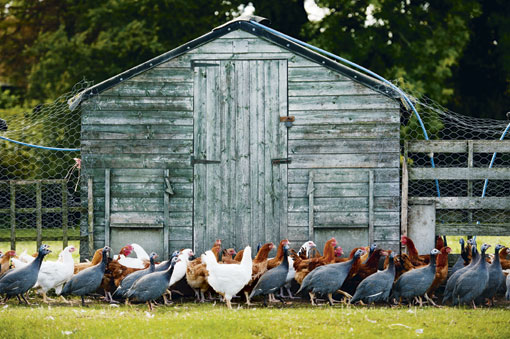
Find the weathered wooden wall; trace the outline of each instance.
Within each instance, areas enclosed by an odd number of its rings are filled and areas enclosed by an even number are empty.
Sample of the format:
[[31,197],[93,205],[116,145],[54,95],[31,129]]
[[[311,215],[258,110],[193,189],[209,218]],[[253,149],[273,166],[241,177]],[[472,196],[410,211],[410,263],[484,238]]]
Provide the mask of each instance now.
[[[348,248],[359,244],[346,244],[341,241],[344,234],[347,239],[367,239],[368,225],[372,221],[374,240],[385,247],[397,248],[399,235],[399,106],[397,102],[314,62],[308,60],[288,50],[239,29],[123,82],[83,103],[82,140],[83,176],[94,177],[95,247],[104,245],[104,168],[111,168],[111,222],[128,222],[141,218],[155,224],[164,224],[164,169],[169,169],[175,195],[171,196],[168,218],[170,250],[192,246],[193,226],[193,172],[190,162],[193,146],[193,60],[256,60],[261,59],[288,60],[288,114],[295,116],[295,122],[288,132],[288,154],[292,161],[288,167],[288,236],[295,245],[308,240],[310,232],[307,188],[310,170],[316,174],[314,197],[313,230],[321,246],[326,237],[335,234],[341,246]],[[370,173],[372,169],[374,185],[370,186]],[[372,198],[373,214],[369,214],[369,205]],[[275,242],[280,239],[266,239]]]

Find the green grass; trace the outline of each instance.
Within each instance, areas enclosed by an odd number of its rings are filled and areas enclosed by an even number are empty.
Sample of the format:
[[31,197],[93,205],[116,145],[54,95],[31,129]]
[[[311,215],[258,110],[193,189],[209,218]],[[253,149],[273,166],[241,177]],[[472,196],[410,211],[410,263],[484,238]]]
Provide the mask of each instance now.
[[313,308],[306,305],[292,306],[282,309],[278,307],[265,309],[260,307],[229,310],[222,304],[205,304],[200,305],[189,303],[157,307],[153,313],[149,314],[145,305],[113,307],[105,304],[97,304],[84,308],[76,306],[19,306],[14,301],[7,306],[0,306],[0,337],[28,338],[35,337],[64,337],[69,335],[73,337],[166,337],[170,336],[200,338],[210,337],[237,338],[255,337],[312,338],[348,336],[366,338],[448,337],[448,338],[481,336],[486,337],[508,337],[510,333],[509,319],[510,310],[504,308],[471,310],[466,308],[448,308],[438,309],[425,307],[421,309],[403,307],[394,310],[384,307],[369,309],[362,307],[321,306]]
[[[62,241],[44,241],[43,239],[43,243],[49,245],[52,252],[44,258],[47,260],[57,260],[59,253],[63,250],[63,245]],[[37,252],[37,247],[35,241],[22,241],[16,243],[16,253],[21,254],[25,249],[29,255]],[[73,245],[76,249],[72,255],[75,262],[79,262],[79,247],[80,243],[77,239],[76,241],[69,241],[67,245]],[[0,242],[0,250],[5,253],[6,251],[10,250],[10,243],[6,242]]]
[[[486,243],[492,245],[493,250],[496,244],[500,244],[505,246],[510,247],[510,237],[506,236],[477,236],[477,240],[478,248],[480,248],[481,244]],[[452,253],[459,254],[460,252],[460,247],[459,240],[460,236],[447,236],[447,240],[448,246],[452,249]],[[466,241],[467,239],[465,236],[464,238]],[[494,253],[491,250],[490,253]]]

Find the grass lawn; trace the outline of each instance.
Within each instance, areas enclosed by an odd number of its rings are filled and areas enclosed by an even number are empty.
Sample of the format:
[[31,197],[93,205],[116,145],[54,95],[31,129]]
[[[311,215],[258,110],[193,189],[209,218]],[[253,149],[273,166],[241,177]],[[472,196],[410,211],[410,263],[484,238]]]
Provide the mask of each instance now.
[[[479,250],[483,243],[487,243],[493,246],[489,249],[488,253],[494,253],[494,248],[496,244],[500,244],[507,247],[510,247],[510,237],[504,236],[477,236],[476,240],[477,240]],[[460,236],[447,236],[447,240],[448,246],[452,249],[452,253],[459,254],[461,249],[459,241]],[[462,237],[466,240],[467,240],[467,237]]]
[[[58,259],[58,254],[62,251],[63,247],[62,241],[44,241],[43,239],[43,244],[49,245],[52,252],[44,258],[48,260],[54,261]],[[31,255],[37,252],[36,245],[36,241],[21,241],[16,243],[16,253],[21,254],[25,250]],[[72,254],[74,261],[78,263],[80,258],[79,253],[79,240],[74,240],[72,241],[68,241],[68,245],[73,245],[76,249]],[[10,243],[6,242],[0,242],[0,250],[5,253],[6,251],[10,250]]]
[[146,305],[137,305],[130,307],[122,305],[118,307],[96,303],[84,308],[77,306],[79,299],[74,299],[75,306],[50,306],[44,305],[18,306],[16,301],[9,301],[8,305],[0,306],[0,337],[88,337],[166,337],[170,336],[198,338],[209,337],[237,338],[254,337],[274,337],[295,338],[305,336],[309,338],[338,337],[342,336],[368,338],[442,337],[455,338],[463,336],[506,337],[510,335],[510,310],[505,307],[490,309],[444,308],[440,309],[425,307],[421,309],[404,307],[393,309],[382,307],[375,308],[336,306],[332,308],[328,306],[313,307],[302,303],[286,306],[283,310],[278,307],[268,308],[254,307],[229,310],[222,304],[203,304],[185,303],[168,306],[159,306],[152,314],[148,313]]

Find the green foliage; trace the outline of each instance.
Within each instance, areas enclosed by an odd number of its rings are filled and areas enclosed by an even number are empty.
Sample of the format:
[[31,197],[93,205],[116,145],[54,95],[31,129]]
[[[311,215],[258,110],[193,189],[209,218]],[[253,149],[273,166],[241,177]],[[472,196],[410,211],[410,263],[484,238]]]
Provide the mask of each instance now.
[[469,40],[471,33],[468,28],[469,21],[481,14],[479,2],[475,0],[417,1],[388,1],[366,0],[356,1],[334,0],[320,0],[316,2],[321,6],[329,8],[331,12],[320,22],[315,24],[313,28],[315,32],[313,42],[326,49],[364,66],[388,79],[404,78],[413,90],[424,94],[441,103],[446,103],[454,92],[448,81],[452,76],[451,67],[457,64]]

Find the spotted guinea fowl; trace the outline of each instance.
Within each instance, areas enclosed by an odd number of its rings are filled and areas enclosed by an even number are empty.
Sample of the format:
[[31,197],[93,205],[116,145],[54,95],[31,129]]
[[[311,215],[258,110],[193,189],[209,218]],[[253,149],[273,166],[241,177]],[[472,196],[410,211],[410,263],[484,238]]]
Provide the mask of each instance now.
[[157,256],[156,252],[152,252],[149,257],[150,263],[149,267],[143,270],[136,271],[126,276],[121,282],[119,286],[112,295],[112,297],[117,298],[125,298],[128,291],[135,282],[140,278],[146,275],[155,271],[155,265],[154,261]]
[[172,259],[175,257],[176,257],[182,252],[178,250],[175,250],[171,255],[169,259],[165,261],[155,265],[155,272],[165,271],[170,267]]
[[106,246],[102,250],[102,259],[100,263],[91,267],[87,268],[75,275],[65,284],[61,294],[64,296],[69,295],[77,295],[81,297],[82,306],[85,306],[84,296],[97,290],[97,289],[101,284],[105,271],[108,259],[108,254],[110,250],[110,247]]
[[174,257],[169,268],[165,271],[151,273],[142,277],[135,282],[127,292],[127,298],[137,300],[141,302],[147,302],[150,311],[153,311],[152,301],[162,296],[166,291],[175,267],[176,263],[180,261],[179,257]]
[[488,269],[489,275],[489,279],[487,285],[485,289],[482,293],[481,297],[486,298],[490,301],[493,306],[494,304],[494,299],[493,299],[495,295],[502,287],[504,285],[505,277],[503,273],[500,260],[499,251],[505,247],[497,243],[495,247],[495,251],[494,258],[493,262],[489,265]]
[[465,246],[465,242],[463,238],[459,238],[459,242],[461,246],[461,254],[458,258],[456,262],[453,266],[451,270],[451,275],[452,275],[457,271],[462,268],[465,267],[467,262],[469,262],[468,256],[466,252]]
[[452,295],[452,305],[455,306],[459,304],[469,303],[472,302],[474,308],[476,308],[474,301],[476,298],[480,296],[485,289],[489,280],[489,274],[487,264],[485,257],[486,250],[491,246],[487,244],[483,244],[481,248],[480,258],[475,266],[468,270],[459,277],[455,285]]
[[39,249],[36,259],[26,266],[21,268],[7,271],[0,279],[0,294],[5,294],[6,296],[5,301],[11,297],[16,295],[21,302],[20,295],[27,305],[28,302],[23,295],[36,284],[43,258],[51,252],[48,245],[43,244]]
[[327,295],[330,305],[333,305],[334,301],[332,297],[332,294],[339,290],[346,278],[354,262],[360,259],[360,256],[366,252],[362,249],[358,249],[351,260],[345,262],[330,264],[318,267],[308,274],[303,281],[300,288],[297,292],[297,294],[303,291],[309,291],[311,301],[312,305],[315,305],[315,294]]
[[447,281],[445,289],[443,293],[443,298],[442,303],[443,305],[452,297],[454,288],[459,277],[464,273],[476,265],[476,259],[477,255],[476,242],[474,239],[469,239],[468,242],[471,246],[471,256],[472,258],[470,264],[458,270],[453,274],[450,277]]
[[428,265],[424,267],[411,270],[401,275],[394,285],[393,292],[391,298],[394,298],[400,301],[404,298],[410,301],[417,296],[420,301],[420,307],[421,305],[421,296],[424,296],[426,300],[435,305],[435,304],[429,297],[426,292],[432,284],[435,277],[436,269],[436,256],[441,252],[435,248],[430,251],[430,261]]
[[[267,306],[266,299],[267,295],[274,293],[284,286],[286,282],[289,269],[289,265],[288,254],[289,246],[285,244],[284,249],[283,259],[280,265],[272,269],[265,272],[259,279],[257,283],[249,296],[249,300],[250,299],[255,296],[260,295],[264,295],[264,306]],[[278,296],[278,297],[283,304],[282,296]]]
[[350,302],[350,303],[354,303],[361,301],[369,304],[379,302],[388,302],[389,296],[394,282],[395,274],[394,254],[392,251],[389,255],[389,262],[388,266],[385,270],[379,271],[369,276],[360,282]]

